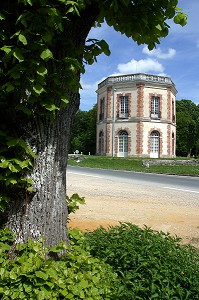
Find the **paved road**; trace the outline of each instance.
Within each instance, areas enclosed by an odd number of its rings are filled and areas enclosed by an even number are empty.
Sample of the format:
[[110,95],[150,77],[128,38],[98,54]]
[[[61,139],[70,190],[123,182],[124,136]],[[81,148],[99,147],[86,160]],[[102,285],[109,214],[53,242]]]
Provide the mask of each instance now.
[[198,194],[198,203],[199,201],[199,177],[169,175],[146,173],[128,171],[114,170],[110,170],[90,168],[84,168],[80,167],[68,166],[67,173],[78,174],[76,175],[81,175],[93,178],[98,178],[127,183],[136,184],[147,186],[151,186],[170,190],[182,192],[186,194]]
[[69,196],[76,192],[81,196],[85,197],[86,205],[81,206],[72,219],[70,225],[74,227],[78,227],[82,229],[88,229],[92,230],[100,225],[104,226],[109,225],[115,225],[117,221],[126,222],[130,222],[142,226],[145,224],[154,229],[163,231],[182,236],[185,242],[190,242],[199,248],[199,177],[178,176],[164,175],[123,171],[119,171],[74,167],[68,166],[67,175],[67,192]]

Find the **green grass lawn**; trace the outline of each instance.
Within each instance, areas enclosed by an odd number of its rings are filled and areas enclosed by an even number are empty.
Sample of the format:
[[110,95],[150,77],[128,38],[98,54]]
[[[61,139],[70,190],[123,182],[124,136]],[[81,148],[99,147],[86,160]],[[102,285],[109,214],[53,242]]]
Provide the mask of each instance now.
[[[175,159],[177,164],[173,165],[152,165],[148,168],[142,165],[143,159],[141,158],[121,158],[102,156],[80,156],[81,161],[79,162],[75,161],[71,156],[69,156],[68,165],[75,166],[87,167],[96,168],[110,169],[119,170],[124,170],[140,172],[162,173],[165,174],[173,174],[184,175],[199,176],[199,165],[186,165],[186,158],[179,158]],[[178,165],[177,160],[185,160],[185,164]]]

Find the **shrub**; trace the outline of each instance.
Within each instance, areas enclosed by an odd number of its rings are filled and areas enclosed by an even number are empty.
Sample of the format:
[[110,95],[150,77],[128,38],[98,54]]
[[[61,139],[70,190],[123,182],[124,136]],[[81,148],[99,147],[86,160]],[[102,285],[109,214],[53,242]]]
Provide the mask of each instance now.
[[90,245],[90,253],[97,258],[102,259],[107,263],[111,265],[121,279],[122,283],[119,288],[117,299],[141,300],[146,299],[166,299],[170,300],[179,299],[199,299],[199,254],[196,249],[189,245],[181,245],[179,238],[160,232],[154,231],[146,227],[142,229],[134,225],[125,223],[115,227],[111,227],[107,230],[101,227],[92,232],[86,232],[86,245]]
[[72,213],[75,213],[79,208],[79,204],[85,204],[85,200],[84,197],[81,197],[76,193],[71,196],[72,197],[66,196],[67,205],[68,209],[68,215]]
[[117,299],[115,295],[116,287],[118,283],[117,275],[113,272],[111,267],[98,259],[91,256],[87,250],[83,249],[82,243],[83,241],[83,234],[77,230],[73,230],[70,235],[71,241],[70,246],[65,244],[60,244],[50,249],[51,254],[67,250],[67,254],[56,260],[51,258],[46,259],[46,255],[49,250],[43,248],[43,243],[30,241],[25,244],[18,245],[13,248],[13,243],[14,239],[10,232],[6,230],[0,230],[0,299],[26,299],[30,300],[55,299],[83,299],[92,300]]

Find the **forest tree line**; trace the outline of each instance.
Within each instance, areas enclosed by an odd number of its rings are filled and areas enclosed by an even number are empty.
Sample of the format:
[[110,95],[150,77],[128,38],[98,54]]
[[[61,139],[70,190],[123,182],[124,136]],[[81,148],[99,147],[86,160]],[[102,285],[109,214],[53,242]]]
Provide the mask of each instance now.
[[[176,101],[176,125],[177,123],[176,132],[176,155],[185,157],[188,156],[192,156],[196,157],[199,156],[199,106],[190,100],[183,99]],[[97,111],[97,107],[95,104],[92,109],[88,111],[79,110],[76,114],[73,126],[71,139],[70,152],[68,153],[72,153],[78,150],[84,154],[95,154],[96,148],[96,127]]]

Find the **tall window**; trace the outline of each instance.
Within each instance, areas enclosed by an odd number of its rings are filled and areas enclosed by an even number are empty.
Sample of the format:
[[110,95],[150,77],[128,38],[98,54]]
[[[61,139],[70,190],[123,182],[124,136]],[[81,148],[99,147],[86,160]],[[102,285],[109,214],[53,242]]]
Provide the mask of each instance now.
[[100,109],[99,120],[103,120],[105,116],[104,113],[105,115],[105,98],[101,99],[100,100]]
[[158,158],[159,156],[159,147],[160,141],[159,143],[160,137],[159,132],[155,130],[153,131],[152,132],[150,136],[150,157],[153,158]]
[[172,135],[172,156],[175,156],[175,137],[173,132]]
[[172,121],[175,122],[175,117],[174,104],[174,100],[172,100]]
[[99,154],[102,155],[104,154],[104,136],[103,131],[100,131],[99,136]]
[[151,99],[151,118],[156,118],[154,119],[160,118],[160,98],[156,96],[153,96]]
[[120,96],[120,112],[119,117],[123,118],[127,118],[128,116],[128,96]]
[[119,146],[118,144],[119,148],[119,151],[118,156],[123,157],[128,156],[128,134],[125,130],[121,130],[123,131],[120,131],[119,136]]

